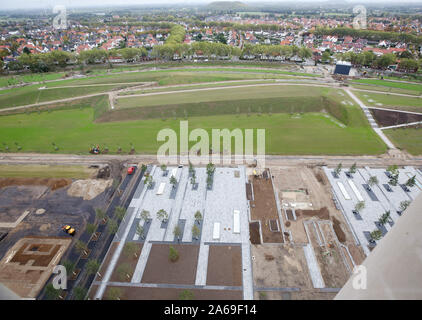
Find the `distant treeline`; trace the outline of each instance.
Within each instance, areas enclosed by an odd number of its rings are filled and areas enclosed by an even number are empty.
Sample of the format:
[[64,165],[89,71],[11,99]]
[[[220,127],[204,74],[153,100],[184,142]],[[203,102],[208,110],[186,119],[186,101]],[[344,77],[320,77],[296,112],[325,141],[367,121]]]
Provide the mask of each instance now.
[[376,41],[388,40],[394,42],[400,42],[418,44],[418,45],[422,44],[422,36],[418,36],[413,34],[405,33],[390,32],[370,30],[366,29],[356,29],[350,28],[341,27],[337,28],[317,28],[314,34],[318,36],[329,35],[334,35],[342,38],[346,36],[350,36],[354,38],[360,38],[369,40]]

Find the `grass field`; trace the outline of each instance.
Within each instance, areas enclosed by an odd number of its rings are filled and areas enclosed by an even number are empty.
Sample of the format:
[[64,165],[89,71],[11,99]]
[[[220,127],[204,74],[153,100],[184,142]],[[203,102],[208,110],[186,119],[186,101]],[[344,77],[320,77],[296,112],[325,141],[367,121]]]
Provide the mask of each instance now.
[[[158,82],[159,85],[167,85],[186,84],[206,82],[214,82],[232,80],[257,79],[271,79],[273,78],[282,79],[286,76],[268,74],[264,73],[260,74],[240,73],[196,72],[188,72],[158,71],[156,72],[141,72],[102,76],[50,82],[44,85],[30,85],[23,87],[7,89],[0,91],[0,108],[5,108],[31,104],[59,99],[69,98],[84,95],[109,91],[114,89],[125,88],[136,82]],[[49,89],[39,90],[41,86]],[[96,86],[88,86],[84,87],[84,85],[98,85]],[[64,87],[69,86],[69,88]]]
[[356,80],[352,80],[351,82],[353,83],[368,84],[366,85],[380,86],[405,90],[412,91],[418,94],[422,94],[422,85],[410,83],[393,81],[389,81],[376,79],[360,79]]
[[84,166],[70,165],[65,166],[61,165],[0,165],[0,177],[7,178],[15,178],[19,177],[32,178],[62,178],[83,179],[87,179],[91,177],[97,171],[94,169],[90,169]]
[[[391,108],[392,109],[417,112],[422,112],[422,98],[401,96],[387,94],[383,94],[364,92],[355,91],[355,93],[367,106]],[[381,103],[383,105],[377,105]]]
[[[106,122],[97,123],[93,121],[95,116],[94,109],[85,107],[58,111],[12,115],[0,117],[0,136],[5,144],[9,146],[11,151],[15,151],[15,143],[22,147],[21,152],[33,152],[54,153],[53,142],[59,147],[58,153],[87,154],[90,147],[95,144],[99,144],[103,147],[107,146],[111,153],[116,153],[119,146],[127,153],[132,142],[137,153],[150,153],[155,154],[160,144],[156,140],[159,130],[165,128],[171,128],[178,132],[180,118],[163,120],[159,119]],[[290,114],[286,113],[238,115],[220,115],[201,117],[188,117],[190,129],[201,128],[209,131],[214,128],[242,129],[251,128],[259,128],[266,129],[266,154],[286,154],[335,155],[383,154],[387,148],[369,126],[360,109],[356,107],[347,107],[347,127],[342,127],[327,114],[319,113]],[[104,106],[107,102],[107,98],[97,103]],[[0,148],[4,149],[4,144],[0,144]],[[102,109],[107,107],[96,107]]]
[[422,155],[422,128],[415,129],[417,128],[398,128],[396,129],[392,129],[384,130],[384,132],[391,140],[395,145],[401,149],[403,149],[415,156]]

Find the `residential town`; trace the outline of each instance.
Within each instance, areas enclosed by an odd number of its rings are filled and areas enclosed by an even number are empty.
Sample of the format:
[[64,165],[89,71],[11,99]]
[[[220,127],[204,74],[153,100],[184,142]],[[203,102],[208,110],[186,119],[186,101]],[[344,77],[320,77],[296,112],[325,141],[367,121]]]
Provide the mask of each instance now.
[[[305,62],[312,63],[331,63],[341,60],[349,61],[355,65],[385,69],[391,66],[412,73],[418,71],[422,40],[420,18],[411,20],[393,15],[383,17],[369,16],[366,30],[353,30],[353,14],[300,16],[281,14],[250,14],[246,13],[216,14],[180,14],[176,17],[162,14],[135,17],[127,13],[118,14],[111,12],[91,15],[87,17],[74,14],[69,15],[66,26],[58,29],[52,24],[49,16],[41,16],[27,24],[25,19],[12,19],[2,23],[0,34],[0,61],[2,69],[7,72],[21,71],[28,68],[32,71],[48,71],[52,69],[32,68],[23,55],[44,54],[54,52],[66,52],[58,62],[56,57],[54,63],[62,66],[76,64],[85,51],[98,50],[102,53],[94,59],[84,59],[91,63],[125,63],[153,59],[179,60],[184,59],[232,59]],[[168,41],[174,26],[178,26],[181,38],[176,41]],[[389,59],[382,63],[373,64],[376,59],[389,54]],[[357,56],[369,52],[372,57],[364,59]],[[125,48],[142,49],[137,51],[117,51]],[[207,46],[206,43],[217,44],[220,46]]]

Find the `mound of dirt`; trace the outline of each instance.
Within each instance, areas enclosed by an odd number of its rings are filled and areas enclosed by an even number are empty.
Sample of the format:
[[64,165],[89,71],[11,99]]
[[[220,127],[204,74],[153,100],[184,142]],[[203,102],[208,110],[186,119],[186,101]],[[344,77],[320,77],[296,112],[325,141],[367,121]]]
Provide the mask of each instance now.
[[72,179],[54,178],[0,178],[0,188],[11,186],[21,186],[40,185],[49,187],[53,191],[67,186],[72,183]]
[[87,180],[77,180],[73,182],[67,192],[69,196],[78,197],[83,197],[84,200],[91,200],[93,199],[105,191],[109,187],[112,185],[112,179],[107,180],[89,179]]

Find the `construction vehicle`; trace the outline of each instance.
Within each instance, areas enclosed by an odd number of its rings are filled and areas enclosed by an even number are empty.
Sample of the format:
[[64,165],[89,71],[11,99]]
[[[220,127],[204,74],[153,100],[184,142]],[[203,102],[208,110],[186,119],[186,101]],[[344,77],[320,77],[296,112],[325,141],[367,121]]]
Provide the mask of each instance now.
[[66,233],[72,236],[74,236],[76,232],[76,230],[69,225],[66,225],[62,227],[62,230]]
[[90,150],[90,153],[93,154],[98,154],[100,153],[100,149],[98,144],[97,146],[92,146]]

